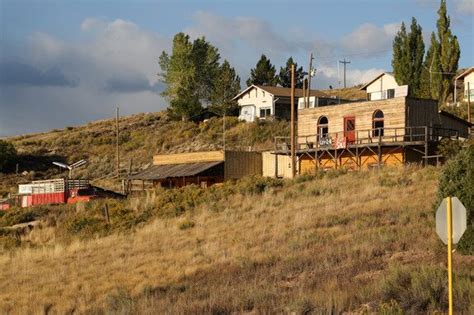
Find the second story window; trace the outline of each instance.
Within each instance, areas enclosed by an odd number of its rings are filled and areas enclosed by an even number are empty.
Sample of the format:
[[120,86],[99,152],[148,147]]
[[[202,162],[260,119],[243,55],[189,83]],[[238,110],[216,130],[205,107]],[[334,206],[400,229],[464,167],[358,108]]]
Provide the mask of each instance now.
[[372,130],[373,137],[383,136],[384,134],[384,113],[380,110],[376,110],[373,114],[372,124],[373,132]]
[[323,137],[327,136],[328,132],[328,119],[326,116],[322,116],[318,119],[317,128],[317,133],[319,137]]

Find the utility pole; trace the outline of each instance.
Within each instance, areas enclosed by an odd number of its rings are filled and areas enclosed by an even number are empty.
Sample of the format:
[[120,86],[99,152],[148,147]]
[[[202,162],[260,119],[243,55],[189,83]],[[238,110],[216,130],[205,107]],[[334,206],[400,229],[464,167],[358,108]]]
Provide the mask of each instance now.
[[[468,118],[468,122],[471,123],[471,103],[470,96],[471,92],[470,88],[470,84],[471,83],[467,82],[467,96],[468,96],[467,100],[468,100],[467,104]],[[471,131],[472,127],[470,127],[469,130],[469,134],[471,134]]]
[[293,179],[296,175],[295,150],[295,66],[293,63],[291,66],[291,119],[290,134],[291,140],[290,138],[291,152],[291,167],[292,177]]
[[313,59],[313,55],[311,52],[310,56],[309,65],[308,76],[308,80],[307,95],[307,102],[305,107],[309,107],[309,102],[311,86],[312,67],[312,62],[314,58]]
[[339,61],[339,63],[342,63],[344,67],[344,88],[346,88],[346,64],[350,64],[351,63],[350,61],[346,61],[345,57],[343,61]]
[[120,168],[119,141],[119,107],[117,107],[116,110],[116,175],[118,179],[120,176]]

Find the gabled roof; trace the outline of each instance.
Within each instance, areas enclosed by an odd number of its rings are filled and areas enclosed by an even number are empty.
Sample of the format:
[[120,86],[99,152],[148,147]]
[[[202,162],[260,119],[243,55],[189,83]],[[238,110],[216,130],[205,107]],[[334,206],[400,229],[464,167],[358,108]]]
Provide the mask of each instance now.
[[[243,95],[249,91],[254,88],[257,88],[262,90],[268,93],[273,95],[275,97],[291,97],[291,88],[272,86],[251,85],[242,91],[237,95],[233,98],[234,100],[239,98]],[[311,90],[310,92],[310,96],[323,97],[330,97],[330,96],[318,90]],[[295,97],[302,97],[303,95],[303,89],[295,89]]]
[[456,77],[456,80],[461,79],[468,75],[469,74],[474,71],[474,67],[471,67],[469,68],[460,74]]
[[393,76],[393,72],[384,72],[380,74],[372,80],[361,87],[360,90],[366,90],[366,88],[381,77],[385,75],[388,75]]

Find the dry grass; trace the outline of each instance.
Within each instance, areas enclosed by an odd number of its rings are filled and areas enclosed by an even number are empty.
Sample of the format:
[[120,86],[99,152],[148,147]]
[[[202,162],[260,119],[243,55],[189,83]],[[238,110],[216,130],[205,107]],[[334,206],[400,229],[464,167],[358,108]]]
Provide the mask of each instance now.
[[[393,311],[396,307],[384,299],[381,284],[392,268],[402,265],[414,273],[427,266],[443,270],[444,260],[444,247],[440,245],[434,230],[433,204],[436,198],[437,169],[414,169],[408,168],[343,174],[333,173],[318,179],[302,179],[286,183],[284,187],[269,190],[257,195],[237,194],[217,201],[217,208],[201,205],[177,218],[157,220],[129,234],[118,234],[86,241],[75,241],[67,246],[50,242],[51,229],[33,231],[31,237],[48,240],[45,246],[20,249],[0,256],[0,312],[16,314],[51,312],[59,315],[74,311],[80,313],[176,313],[180,314],[248,312],[267,313],[307,313],[376,312],[379,306]],[[474,293],[472,282],[457,281],[457,304],[466,313]],[[474,263],[472,257],[455,256],[454,262],[458,277],[473,277]],[[435,311],[432,304],[426,310]]]

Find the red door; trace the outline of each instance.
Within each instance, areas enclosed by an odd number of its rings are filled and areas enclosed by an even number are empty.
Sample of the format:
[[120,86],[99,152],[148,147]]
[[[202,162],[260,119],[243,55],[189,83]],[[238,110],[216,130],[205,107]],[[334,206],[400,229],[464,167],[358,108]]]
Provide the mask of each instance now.
[[344,135],[347,139],[347,142],[350,143],[354,143],[355,141],[355,117],[353,116],[349,117],[344,117]]

